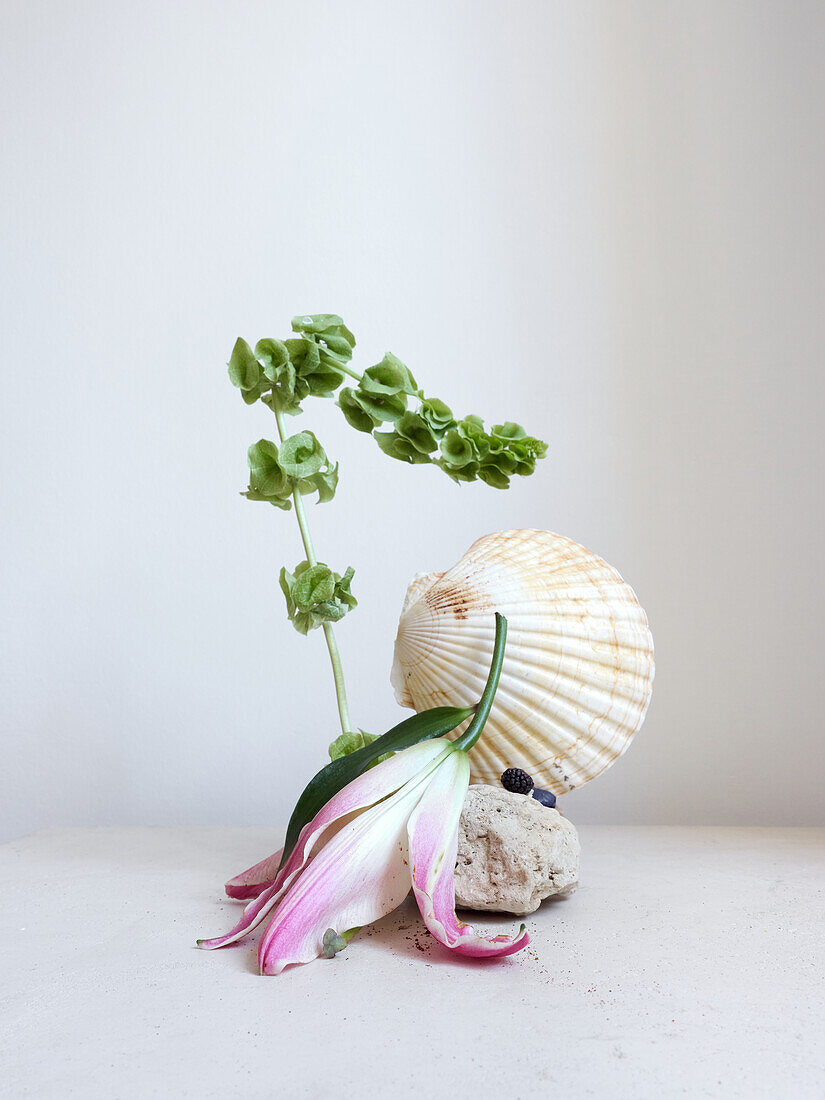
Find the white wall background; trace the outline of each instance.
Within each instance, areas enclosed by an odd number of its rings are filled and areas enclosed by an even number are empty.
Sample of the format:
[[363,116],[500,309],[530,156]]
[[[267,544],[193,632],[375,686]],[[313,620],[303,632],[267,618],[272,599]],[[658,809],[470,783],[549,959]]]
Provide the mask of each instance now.
[[338,630],[356,723],[380,731],[401,718],[387,681],[398,608],[411,573],[451,565],[478,534],[510,526],[543,526],[575,537],[619,567],[647,607],[657,644],[658,676],[647,724],[614,770],[564,801],[575,822],[823,822],[823,338],[825,334],[825,7],[818,2],[416,3],[3,2],[2,9],[2,272],[2,805],[3,837],[56,823],[281,823],[337,727],[322,636],[298,637],[285,621],[276,571],[302,557],[293,517],[242,499],[247,444],[274,429],[267,409],[243,406],[223,366],[236,336],[284,335],[295,311],[339,311],[358,335],[361,368],[390,348],[455,409],[519,420],[551,442],[550,458],[505,495],[480,485],[457,488],[436,470],[391,464],[330,405],[311,404],[304,418],[342,465],[337,501],[310,511],[319,554],[335,566],[355,565],[360,608]]

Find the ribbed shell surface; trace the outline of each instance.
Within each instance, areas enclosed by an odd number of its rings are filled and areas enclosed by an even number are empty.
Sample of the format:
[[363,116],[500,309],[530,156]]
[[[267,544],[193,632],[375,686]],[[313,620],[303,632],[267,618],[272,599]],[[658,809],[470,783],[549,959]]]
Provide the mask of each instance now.
[[506,767],[522,767],[532,775],[536,784],[560,794],[593,779],[621,756],[643,721],[651,695],[654,672],[653,643],[646,616],[631,588],[611,565],[566,537],[539,530],[513,530],[482,536],[449,572],[417,575],[408,590],[398,627],[392,681],[399,704],[421,710],[440,705],[471,705],[481,696],[490,663],[495,632],[494,611],[508,618],[507,646],[497,695],[482,736],[470,753],[473,783],[496,783]]

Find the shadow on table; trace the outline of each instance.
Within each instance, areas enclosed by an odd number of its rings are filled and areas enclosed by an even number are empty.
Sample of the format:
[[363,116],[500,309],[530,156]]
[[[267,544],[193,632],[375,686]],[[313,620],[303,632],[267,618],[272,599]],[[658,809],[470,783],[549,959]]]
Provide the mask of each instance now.
[[[395,911],[362,931],[354,942],[362,942],[400,957],[415,958],[429,965],[468,968],[503,963],[502,958],[469,958],[458,955],[441,945],[427,929],[412,894]],[[503,934],[512,935],[517,932],[521,923],[525,923],[530,932],[530,922],[541,912],[564,903],[567,899],[560,897],[546,900],[535,914],[519,917],[504,913],[493,913],[458,910],[460,919],[472,925],[483,934],[492,935]]]
[[[427,929],[411,893],[396,910],[365,928],[354,938],[348,951],[357,950],[366,953],[375,950],[386,952],[398,958],[412,959],[429,966],[444,966],[464,969],[506,963],[507,959],[495,958],[485,959],[461,957],[442,946]],[[523,918],[502,913],[489,913],[459,910],[459,917],[485,934],[514,934],[523,921],[530,931],[530,921],[542,913],[563,904],[569,899],[562,897],[547,899],[536,913]],[[231,954],[233,968],[258,975],[258,945],[261,933],[255,933],[221,950],[215,954]],[[231,908],[228,914],[229,926],[240,917],[244,906],[240,903],[229,903]],[[284,973],[296,972],[301,967],[289,967]]]

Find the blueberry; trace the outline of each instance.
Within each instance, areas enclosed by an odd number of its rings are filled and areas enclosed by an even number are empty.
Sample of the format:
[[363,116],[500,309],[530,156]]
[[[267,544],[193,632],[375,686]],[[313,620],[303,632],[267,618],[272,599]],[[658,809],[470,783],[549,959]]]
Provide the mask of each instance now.
[[532,797],[546,807],[553,808],[556,806],[556,796],[552,792],[538,788],[534,788],[532,792]]

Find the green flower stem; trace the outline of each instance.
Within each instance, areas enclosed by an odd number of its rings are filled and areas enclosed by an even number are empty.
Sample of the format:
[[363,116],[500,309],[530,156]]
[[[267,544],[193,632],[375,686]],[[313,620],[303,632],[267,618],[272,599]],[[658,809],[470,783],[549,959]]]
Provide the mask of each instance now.
[[336,363],[335,368],[357,381],[360,382],[362,378],[362,374],[340,363]]
[[[339,716],[342,732],[347,733],[352,731],[349,713],[344,676],[339,652],[332,625],[329,621],[322,624],[333,672]],[[296,487],[293,493],[294,507],[307,559],[311,565],[318,564],[309,529],[306,513],[301,493]],[[287,438],[284,416],[273,391],[271,401],[271,406],[275,414],[278,431],[281,442]]]
[[491,665],[484,691],[478,704],[473,718],[467,729],[454,743],[455,747],[467,751],[477,742],[489,715],[499,682],[504,656],[507,632],[507,619],[496,611],[496,631]]
[[350,721],[343,670],[337,643],[331,623],[325,621],[322,625],[332,666],[341,728],[343,733],[350,733],[353,728]]

